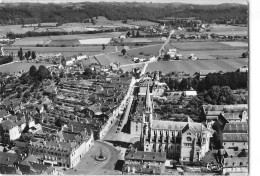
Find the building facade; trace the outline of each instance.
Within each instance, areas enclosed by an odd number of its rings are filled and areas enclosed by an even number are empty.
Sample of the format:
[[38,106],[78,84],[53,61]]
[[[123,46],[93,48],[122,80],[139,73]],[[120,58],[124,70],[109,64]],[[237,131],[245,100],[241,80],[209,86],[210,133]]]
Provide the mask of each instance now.
[[[151,99],[149,91],[147,91],[146,94],[145,111],[143,114],[143,123],[141,137],[141,149],[146,152],[166,152],[166,158],[173,159],[185,162],[192,162],[200,160],[205,156],[205,153],[209,151],[209,146],[210,138],[213,134],[213,130],[207,128],[200,123],[196,123],[189,118],[187,118],[180,122],[173,121],[169,121],[153,120],[153,108]],[[149,84],[146,89],[149,90],[149,86]]]

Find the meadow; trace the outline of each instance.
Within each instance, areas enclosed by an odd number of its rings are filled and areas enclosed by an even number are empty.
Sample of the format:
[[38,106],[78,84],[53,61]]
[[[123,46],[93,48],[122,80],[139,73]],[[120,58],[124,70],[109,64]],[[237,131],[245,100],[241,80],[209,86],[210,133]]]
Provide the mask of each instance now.
[[[159,51],[162,45],[160,44],[156,44],[154,45],[150,45],[137,48],[126,50],[126,53],[124,57],[121,52],[122,46],[118,47],[118,52],[97,56],[96,56],[99,62],[103,65],[108,65],[112,62],[120,62],[121,65],[135,63],[131,60],[135,57],[142,58],[149,58],[153,56],[151,55],[157,56],[159,55]],[[166,49],[168,46],[167,44]],[[142,54],[142,55],[139,54],[143,53]]]
[[21,71],[21,70],[28,71],[32,65],[36,65],[34,66],[39,67],[41,65],[49,66],[52,64],[44,63],[29,63],[25,62],[21,63],[20,62],[16,62],[16,63],[9,64],[0,66],[0,72],[9,72],[11,73]]
[[245,45],[232,45],[233,42],[215,42],[210,41],[206,42],[171,42],[170,44],[171,46],[176,48],[182,51],[200,51],[215,50],[228,50],[243,49],[247,49],[247,46]]
[[158,70],[163,72],[164,73],[168,73],[174,71],[182,71],[186,73],[188,73],[192,75],[197,72],[201,70],[213,70],[226,72],[230,72],[235,71],[239,68],[245,65],[248,65],[248,59],[228,59],[208,60],[194,60],[196,61],[190,60],[169,61],[162,61],[151,63],[148,66],[146,70],[148,72],[154,71],[154,70],[158,69]]
[[247,36],[248,34],[248,27],[237,26],[227,25],[210,25],[210,31],[211,29],[210,33],[215,33],[221,35],[237,35],[241,36],[243,35]]
[[[22,48],[24,52],[29,50],[34,51],[37,53],[60,53],[66,57],[69,56],[76,55],[80,53],[85,54],[88,56],[92,56],[98,54],[100,54],[106,52],[116,52],[116,48],[118,47],[112,46],[106,46],[104,51],[102,48],[102,46],[90,46],[72,47],[30,47],[24,46],[26,47],[22,47]],[[5,51],[10,52],[17,54],[18,51],[20,47],[4,47]],[[121,53],[121,50],[120,51]]]

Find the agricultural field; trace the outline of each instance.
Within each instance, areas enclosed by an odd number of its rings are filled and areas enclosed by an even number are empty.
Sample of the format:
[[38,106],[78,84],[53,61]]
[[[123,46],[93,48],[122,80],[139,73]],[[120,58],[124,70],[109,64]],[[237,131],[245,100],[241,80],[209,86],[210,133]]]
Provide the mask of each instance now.
[[0,72],[9,72],[11,73],[21,71],[21,70],[28,71],[32,65],[36,65],[34,66],[39,67],[41,65],[49,66],[52,64],[44,63],[30,63],[22,62],[24,63],[17,62],[15,63],[13,63],[0,66]]
[[152,43],[154,42],[158,43],[162,43],[166,41],[161,38],[127,38],[122,42],[127,43]]
[[148,66],[146,70],[148,72],[153,71],[157,69],[163,72],[164,73],[168,73],[174,71],[182,71],[188,73],[192,75],[197,72],[201,70],[213,70],[226,72],[230,72],[235,71],[239,68],[245,65],[248,65],[248,59],[228,59],[208,60],[189,60],[169,61],[162,61],[151,63]]
[[[80,53],[85,54],[88,56],[92,56],[97,54],[101,54],[105,52],[108,53],[112,52],[116,52],[116,48],[118,47],[112,46],[106,46],[104,51],[102,48],[102,46],[95,46],[69,47],[30,47],[24,46],[26,47],[22,47],[23,51],[25,52],[29,50],[34,51],[37,53],[43,53],[41,54],[48,53],[56,53],[56,54],[60,53],[66,57],[69,56],[76,55]],[[6,47],[3,49],[7,52],[12,52],[16,54],[18,51],[20,47]],[[121,50],[117,50],[120,51],[121,53]]]
[[5,26],[0,26],[0,35],[1,35],[5,34],[4,35],[9,32],[18,33],[24,34],[25,33],[29,31],[35,30],[34,29],[34,27],[30,27],[22,28],[22,25],[7,25]]
[[234,59],[237,58],[241,58],[243,53],[247,51],[246,49],[242,49],[240,50],[216,50],[198,51],[192,51],[194,50],[188,51],[179,51],[179,53],[183,55],[183,59],[189,59],[187,58],[191,55],[189,54],[195,54],[197,58],[202,59],[209,59],[226,58]]
[[78,40],[81,45],[100,45],[105,44],[105,45],[109,44],[109,43],[111,40],[111,38],[97,38],[95,39],[88,39]]
[[[56,40],[82,40],[91,39],[95,39],[100,38],[98,39],[105,38],[112,38],[116,37],[116,38],[122,33],[120,32],[112,32],[110,33],[106,33],[88,34],[84,34],[70,35],[52,36],[48,36],[30,37],[22,38],[18,40],[16,40],[13,44],[13,46],[35,46],[38,44],[45,45],[52,40],[58,41]],[[1,31],[1,27],[0,29]]]
[[244,42],[218,42],[220,43],[235,47],[248,47],[248,43]]
[[129,20],[128,19],[127,24],[135,25],[136,26],[154,26],[159,24],[159,23],[147,21],[146,20],[142,20],[138,21]]
[[226,58],[230,58],[232,59],[237,58],[241,58],[242,54],[243,53],[247,51],[248,51],[248,44],[243,42],[173,42],[169,44],[171,48],[175,48],[179,51],[177,52],[183,55],[183,59],[187,59],[190,55],[190,54],[194,54],[200,59],[209,59]]
[[30,37],[22,38],[18,40],[15,40],[14,44],[13,42],[13,46],[36,46],[38,44],[44,45],[46,43],[50,41],[50,37],[48,36],[41,36],[39,37]]
[[78,46],[82,44],[78,41],[80,40],[51,40],[48,42],[45,43],[48,45],[48,48],[49,46],[52,47],[67,46],[65,47],[70,46]]
[[[225,50],[246,49],[248,48],[245,43],[245,45],[232,45],[233,42],[213,42],[209,41],[211,42],[171,42],[170,44],[171,46],[176,48],[182,51],[197,51],[218,50]],[[239,42],[234,42],[237,43]]]
[[248,27],[235,26],[229,25],[210,25],[210,31],[211,29],[210,33],[215,33],[221,35],[232,35],[247,36],[248,34]]
[[[159,55],[159,51],[161,47],[161,44],[158,44],[154,45],[150,45],[137,48],[135,48],[127,50],[126,54],[124,57],[121,52],[122,46],[118,47],[118,52],[97,56],[98,61],[103,65],[107,65],[106,66],[113,62],[118,62],[122,65],[126,64],[130,64],[135,63],[131,60],[135,57],[142,58],[149,58],[153,56],[151,55],[157,56]],[[143,55],[140,55],[141,54]]]

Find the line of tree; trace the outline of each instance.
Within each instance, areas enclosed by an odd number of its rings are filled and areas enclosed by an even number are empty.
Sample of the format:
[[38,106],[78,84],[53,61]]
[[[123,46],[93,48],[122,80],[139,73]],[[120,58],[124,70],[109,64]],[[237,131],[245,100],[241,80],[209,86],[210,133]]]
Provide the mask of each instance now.
[[28,61],[30,59],[34,59],[32,60],[36,59],[36,55],[35,51],[30,51],[30,50],[26,52],[23,54],[23,50],[21,46],[20,49],[19,49],[17,54],[20,60],[22,60],[26,59]]
[[82,22],[88,19],[93,19],[93,17],[104,16],[111,20],[123,20],[127,23],[126,19],[141,20],[152,20],[161,19],[167,17],[185,18],[192,17],[208,22],[212,22],[215,21],[220,23],[228,19],[234,19],[238,21],[244,21],[246,23],[248,7],[245,5],[238,5],[234,6],[229,4],[211,5],[204,6],[200,5],[186,4],[177,5],[170,3],[161,4],[129,2],[120,3],[112,2],[114,3],[102,2],[98,3],[90,2],[86,2],[82,9],[73,10],[73,9],[64,8],[64,5],[58,4],[33,4],[23,3],[16,6],[8,6],[0,7],[0,20],[5,24],[28,24],[50,22],[58,22],[62,23],[73,22]]
[[[222,87],[225,86],[229,86],[232,90],[239,89],[246,89],[248,85],[248,73],[246,72],[227,72],[227,73],[220,74],[222,73],[213,73],[209,74],[203,79],[199,81],[197,89],[199,91],[209,90],[211,87],[216,86]],[[193,78],[196,79],[198,78]]]
[[77,31],[65,32],[59,31],[43,32],[35,32],[29,31],[25,33],[16,33],[10,32],[6,33],[6,36],[11,39],[20,38],[30,37],[45,36],[55,36],[64,35],[81,34],[93,34],[107,32],[112,32],[112,29],[105,29],[107,30],[95,31]]
[[12,62],[13,61],[13,57],[10,55],[8,56],[0,56],[0,65]]

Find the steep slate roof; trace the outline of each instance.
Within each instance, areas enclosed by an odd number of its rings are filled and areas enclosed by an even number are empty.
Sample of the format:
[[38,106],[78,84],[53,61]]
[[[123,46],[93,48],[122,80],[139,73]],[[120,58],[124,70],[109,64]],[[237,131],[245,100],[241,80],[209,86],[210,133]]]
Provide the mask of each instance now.
[[30,155],[19,164],[24,165],[30,166],[30,163],[28,162],[38,162],[38,160],[34,155]]
[[8,153],[0,152],[0,165],[13,165],[15,161],[16,162],[18,159],[18,157],[16,153],[15,154],[11,153]]
[[11,120],[7,120],[1,123],[1,124],[4,129],[9,130],[15,127],[16,126],[18,125],[16,124],[12,121]]
[[10,166],[0,165],[0,173],[3,174],[9,174],[16,175],[16,171],[15,167]]
[[166,153],[162,152],[151,152],[137,151],[133,150],[131,151],[125,156],[125,160],[137,160],[150,161],[165,162],[166,160]]
[[172,130],[181,130],[189,123],[189,126],[193,128],[196,132],[201,132],[206,128],[203,124],[194,122],[193,123],[189,122],[184,122],[168,121],[154,120],[153,119],[152,127],[150,128],[155,129]]
[[225,126],[223,130],[223,133],[248,133],[248,124],[245,122],[232,122],[225,124]]
[[248,142],[248,134],[246,133],[223,133],[223,142]]

